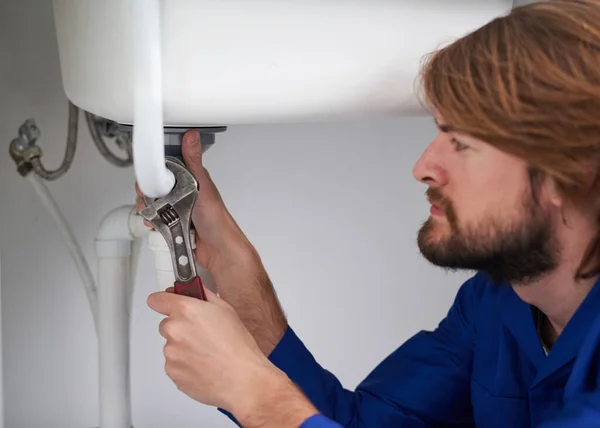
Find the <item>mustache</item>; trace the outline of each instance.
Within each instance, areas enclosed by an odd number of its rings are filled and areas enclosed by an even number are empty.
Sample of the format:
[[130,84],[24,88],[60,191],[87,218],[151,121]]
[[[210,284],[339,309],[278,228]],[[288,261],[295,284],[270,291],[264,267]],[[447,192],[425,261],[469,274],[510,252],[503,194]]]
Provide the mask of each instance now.
[[438,206],[444,213],[451,226],[456,230],[458,229],[457,217],[451,200],[444,196],[440,190],[435,188],[429,187],[426,192],[426,195],[431,204]]
[[427,198],[432,204],[436,205],[445,210],[450,206],[450,201],[443,195],[439,189],[429,187],[425,193]]

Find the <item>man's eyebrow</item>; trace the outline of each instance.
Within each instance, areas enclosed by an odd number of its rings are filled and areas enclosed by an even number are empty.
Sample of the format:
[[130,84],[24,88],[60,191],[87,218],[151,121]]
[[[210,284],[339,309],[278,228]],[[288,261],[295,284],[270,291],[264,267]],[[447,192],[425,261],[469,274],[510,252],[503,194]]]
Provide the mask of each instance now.
[[445,133],[449,133],[454,132],[456,131],[454,127],[452,125],[446,124],[440,124],[437,119],[434,119],[434,122],[441,132]]

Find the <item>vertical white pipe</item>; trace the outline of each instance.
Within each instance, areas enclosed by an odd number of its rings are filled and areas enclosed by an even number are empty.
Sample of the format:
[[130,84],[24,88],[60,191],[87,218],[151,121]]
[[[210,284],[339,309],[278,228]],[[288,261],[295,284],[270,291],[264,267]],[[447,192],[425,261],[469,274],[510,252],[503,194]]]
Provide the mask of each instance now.
[[172,259],[170,250],[166,242],[161,233],[155,230],[149,231],[149,247],[152,253],[154,262],[155,274],[158,290],[163,291],[168,288],[174,286],[175,277]]
[[[155,275],[158,288],[161,291],[173,286],[175,281],[175,277],[170,250],[164,238],[158,231],[153,230],[149,232],[149,247],[153,255],[155,270]],[[207,269],[196,263],[196,268],[204,286],[217,294],[216,282],[212,273]],[[190,232],[190,241],[192,244],[192,249],[196,248],[194,228]]]
[[99,352],[100,422],[100,428],[131,428],[130,384],[129,361],[129,330],[130,326],[128,302],[130,274],[130,255],[124,255],[120,257],[100,257],[98,263]]
[[132,62],[134,94],[133,113],[133,149],[134,167],[136,178],[141,190],[145,195],[155,198],[164,196],[170,192],[174,186],[175,180],[171,171],[165,167],[163,120],[162,75],[161,38],[160,17],[160,0],[132,0],[133,12],[133,47]]
[[131,428],[131,420],[129,354],[129,334],[134,272],[138,262],[140,241],[150,231],[144,226],[142,218],[136,214],[135,206],[129,205],[113,209],[104,216],[96,234],[95,243],[95,250],[98,261],[98,280],[97,285],[98,316],[100,411],[100,428]]

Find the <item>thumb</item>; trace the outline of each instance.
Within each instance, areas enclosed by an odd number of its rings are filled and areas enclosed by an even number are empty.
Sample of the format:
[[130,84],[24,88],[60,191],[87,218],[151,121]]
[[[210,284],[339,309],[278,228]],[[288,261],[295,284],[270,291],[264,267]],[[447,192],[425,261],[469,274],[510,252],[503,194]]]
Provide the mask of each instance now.
[[166,316],[170,316],[173,310],[174,298],[172,293],[162,292],[154,292],[148,296],[147,301],[147,305],[154,311]]
[[192,174],[198,179],[204,175],[204,170],[202,162],[202,148],[199,131],[195,130],[190,130],[184,134],[182,142],[182,152],[185,164]]
[[198,181],[203,189],[202,193],[204,201],[216,201],[222,203],[222,199],[219,192],[211,178],[209,173],[203,166],[201,141],[199,132],[196,130],[190,130],[184,134],[182,142],[182,153],[186,166]]

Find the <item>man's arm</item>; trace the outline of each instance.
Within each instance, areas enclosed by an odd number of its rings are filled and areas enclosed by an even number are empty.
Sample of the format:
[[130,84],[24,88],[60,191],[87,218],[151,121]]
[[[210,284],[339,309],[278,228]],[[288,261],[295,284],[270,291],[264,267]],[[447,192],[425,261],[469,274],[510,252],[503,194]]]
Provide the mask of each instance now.
[[[421,428],[441,425],[472,425],[472,413],[470,399],[470,381],[477,296],[481,289],[481,277],[474,277],[463,286],[447,316],[433,332],[420,332],[389,356],[353,391],[344,388],[336,377],[320,365],[291,328],[287,328],[282,338],[272,352],[268,355],[271,362],[287,375],[321,415],[313,415],[305,421],[303,428],[327,428],[341,425],[345,427],[386,427]],[[293,409],[290,401],[286,406],[273,407],[267,419],[286,414],[286,408]],[[302,397],[296,396],[297,403],[302,402]]]
[[290,427],[313,428],[342,428],[339,424],[321,415],[310,401],[294,383],[279,369],[269,370],[269,374],[261,376],[260,383],[257,383],[253,394],[244,402],[240,402],[238,407],[233,410],[242,426],[246,428],[273,428]]
[[470,392],[470,367],[473,349],[473,313],[475,309],[472,286],[463,287],[447,317],[434,332],[421,332],[391,355],[354,391],[344,389],[334,375],[320,366],[288,326],[271,283],[257,253],[226,208],[219,193],[202,163],[202,151],[198,133],[190,131],[183,137],[182,150],[186,164],[198,180],[201,189],[194,209],[193,220],[197,239],[196,258],[199,264],[210,270],[214,275],[220,296],[232,307],[263,353],[295,383],[321,414],[348,427],[371,426],[383,427],[387,426],[422,427],[439,424],[465,423],[471,421]]
[[258,253],[249,241],[245,240],[244,244],[239,246],[236,254],[232,252],[228,262],[222,269],[216,268],[213,272],[219,291],[220,296],[233,307],[244,324],[254,338],[262,352],[268,356],[275,348],[284,335],[288,327],[287,321],[271,281],[262,262]]

